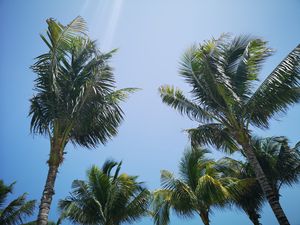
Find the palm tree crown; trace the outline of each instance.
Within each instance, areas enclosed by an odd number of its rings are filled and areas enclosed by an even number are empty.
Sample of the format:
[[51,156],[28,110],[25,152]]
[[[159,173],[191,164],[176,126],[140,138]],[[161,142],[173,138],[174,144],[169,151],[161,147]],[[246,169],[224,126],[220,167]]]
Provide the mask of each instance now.
[[85,23],[79,16],[66,27],[51,19],[47,20],[48,26],[47,39],[45,36],[41,36],[44,41],[49,48],[49,52],[39,56],[32,68],[37,75],[35,82],[36,95],[31,100],[31,106],[30,111],[32,132],[61,138],[65,145],[69,140],[80,145],[87,147],[94,147],[100,143],[104,143],[117,133],[117,128],[121,121],[123,113],[119,105],[120,101],[125,100],[128,92],[135,91],[130,88],[119,90],[115,90],[115,80],[112,72],[112,68],[108,65],[108,61],[112,56],[115,50],[108,53],[101,53],[98,49],[95,41],[91,41],[85,34]]
[[[64,217],[76,223],[90,225],[88,224],[111,225],[116,225],[128,222],[133,222],[146,215],[150,192],[144,187],[142,182],[137,182],[137,177],[128,175],[124,173],[120,174],[121,164],[114,161],[107,160],[100,170],[96,165],[87,171],[88,181],[76,180],[73,181],[71,194],[66,199],[59,202],[59,207],[64,215]],[[114,167],[115,169],[113,174]]]
[[0,224],[5,225],[14,225],[21,224],[23,223],[25,218],[33,214],[35,206],[35,200],[26,201],[26,198],[27,194],[25,193],[17,198],[13,200],[10,202],[5,206],[6,199],[9,193],[12,193],[13,189],[14,183],[8,186],[4,184],[3,180],[0,180]]
[[[293,148],[289,147],[287,138],[283,137],[270,137],[268,138],[252,138],[252,144],[254,147],[256,156],[266,175],[275,194],[276,198],[279,198],[280,194],[279,195],[280,188],[284,185],[288,185],[290,186],[298,182],[300,177],[300,158],[299,143]],[[253,223],[255,225],[259,225],[260,212],[265,199],[263,192],[258,182],[250,184],[246,191],[238,193],[233,199],[233,203],[245,211]],[[218,161],[219,163],[228,169],[226,172],[228,176],[236,177],[240,179],[251,178],[256,178],[249,162],[244,162],[231,159],[231,158],[226,157]]]
[[267,128],[269,124],[269,119],[275,114],[286,110],[288,106],[299,101],[300,97],[299,87],[300,73],[300,45],[295,48],[274,70],[264,81],[259,87],[255,89],[256,84],[261,67],[266,58],[271,55],[272,50],[266,46],[266,42],[260,39],[256,39],[248,36],[241,36],[231,39],[226,34],[217,39],[213,39],[198,46],[192,46],[184,55],[181,63],[180,74],[192,88],[190,92],[192,100],[186,98],[181,90],[168,85],[160,87],[160,92],[163,102],[178,110],[180,113],[188,115],[192,119],[202,124],[197,128],[188,130],[193,140],[200,143],[211,144],[215,146],[229,151],[238,149],[235,134],[241,129],[249,130],[249,124],[255,126]]
[[300,76],[300,44],[293,50],[288,55],[256,89],[258,76],[264,61],[272,52],[265,41],[247,36],[240,36],[233,38],[227,35],[223,35],[218,39],[212,39],[199,46],[193,46],[184,54],[181,64],[180,74],[192,88],[190,92],[192,99],[185,97],[182,91],[170,86],[161,86],[160,91],[163,102],[169,105],[190,118],[200,123],[197,128],[187,130],[191,138],[193,144],[208,144],[230,152],[242,149],[250,163],[263,190],[280,224],[289,224],[287,219],[278,201],[274,200],[274,194],[257,160],[251,145],[251,136],[250,125],[263,128],[267,128],[269,124],[269,119],[281,112],[285,112],[290,105],[299,102],[300,98],[299,84]]
[[179,166],[180,174],[180,178],[178,179],[173,176],[173,174],[168,171],[164,170],[161,173],[161,178],[162,188],[154,192],[154,197],[152,206],[153,210],[154,220],[157,225],[165,225],[169,223],[169,212],[172,208],[179,216],[188,217],[198,214],[205,225],[210,224],[209,215],[213,207],[225,206],[232,197],[234,192],[240,192],[239,188],[241,184],[241,180],[231,177],[225,176],[221,168],[216,161],[209,159],[206,155],[209,151],[202,148],[198,147],[186,150]]

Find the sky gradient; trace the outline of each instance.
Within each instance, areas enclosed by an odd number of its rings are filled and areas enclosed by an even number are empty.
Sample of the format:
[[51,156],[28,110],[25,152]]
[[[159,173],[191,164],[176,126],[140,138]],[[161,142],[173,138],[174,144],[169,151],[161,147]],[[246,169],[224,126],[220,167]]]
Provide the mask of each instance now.
[[[58,200],[65,197],[71,189],[71,182],[75,179],[84,179],[86,170],[93,164],[100,165],[108,158],[123,160],[122,171],[132,175],[139,175],[140,181],[145,181],[147,186],[152,190],[159,188],[160,169],[166,169],[177,174],[177,167],[184,149],[188,144],[188,138],[182,129],[194,127],[196,123],[192,122],[161,102],[158,92],[159,85],[170,84],[188,91],[188,87],[178,75],[180,57],[188,47],[226,32],[236,35],[249,34],[260,37],[269,42],[269,46],[276,50],[274,55],[267,60],[261,74],[261,79],[267,76],[272,70],[300,41],[300,0],[294,0],[183,0],[60,0],[34,1],[0,0],[0,50],[0,96],[1,100],[0,115],[0,178],[9,183],[16,181],[15,194],[28,192],[30,199],[40,199],[47,172],[47,160],[49,152],[49,140],[45,137],[31,135],[29,131],[29,100],[33,94],[33,82],[35,75],[29,68],[34,62],[34,58],[48,50],[38,35],[46,30],[46,18],[53,17],[65,25],[80,14],[87,22],[90,36],[98,41],[99,47],[103,52],[115,48],[119,49],[111,61],[115,73],[118,88],[129,87],[137,87],[143,89],[132,95],[127,102],[122,105],[125,113],[125,119],[120,128],[118,136],[106,145],[90,150],[68,144],[66,148],[67,155],[58,175],[55,187],[56,191],[49,219],[56,220],[58,215],[56,208]],[[280,115],[272,122],[269,130],[254,129],[255,133],[262,136],[283,135],[288,137],[292,146],[300,139],[300,105],[295,105],[284,115]],[[300,193],[300,184],[283,189],[281,203],[292,225],[300,225],[299,207]],[[211,218],[211,225],[251,224],[247,217],[237,209],[232,210],[215,210]],[[277,223],[268,204],[263,208],[262,223],[268,225]],[[173,216],[170,224],[202,224],[197,216],[193,219],[183,220]],[[151,220],[145,219],[137,224],[146,225],[152,224]],[[214,156],[219,159],[223,153],[214,151]],[[69,224],[66,220],[63,224]]]

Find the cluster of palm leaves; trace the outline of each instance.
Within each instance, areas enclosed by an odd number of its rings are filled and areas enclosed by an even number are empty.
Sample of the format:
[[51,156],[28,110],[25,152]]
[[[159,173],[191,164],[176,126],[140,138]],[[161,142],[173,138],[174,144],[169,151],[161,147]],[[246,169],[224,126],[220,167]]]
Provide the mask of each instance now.
[[[107,160],[100,170],[96,165],[87,171],[88,181],[78,180],[73,181],[71,194],[66,199],[59,201],[59,207],[62,213],[62,217],[68,219],[74,223],[83,224],[87,224],[118,225],[126,222],[130,223],[137,220],[146,214],[149,202],[149,197],[150,193],[144,186],[142,182],[138,182],[136,176],[131,176],[124,173],[120,174],[121,164],[111,160]],[[116,170],[112,173],[114,168]]]
[[[253,134],[252,127],[268,128],[270,119],[283,112],[300,100],[300,45],[293,49],[259,86],[258,79],[263,63],[273,52],[263,40],[249,36],[240,36],[233,38],[228,35],[223,35],[218,39],[212,39],[200,45],[195,45],[186,51],[181,62],[180,74],[191,87],[190,97],[186,97],[180,89],[169,86],[163,86],[159,89],[162,101],[198,123],[196,128],[186,130],[191,141],[191,149],[186,151],[180,164],[180,177],[176,178],[171,172],[161,171],[162,188],[154,192],[152,196],[151,211],[147,209],[150,197],[149,192],[135,177],[119,173],[121,164],[108,160],[101,169],[94,166],[88,172],[88,181],[74,180],[70,196],[60,202],[61,219],[68,219],[75,223],[108,225],[134,221],[147,213],[153,216],[156,224],[166,225],[170,220],[169,214],[171,209],[181,216],[187,217],[198,214],[205,225],[210,223],[210,215],[213,209],[235,205],[245,211],[254,224],[259,224],[260,213],[263,202],[268,201],[280,225],[288,225],[289,222],[279,202],[279,191],[282,185],[292,185],[299,180],[299,144],[290,149],[286,138],[281,137],[262,139],[256,139]],[[50,140],[50,154],[48,162],[49,169],[39,209],[37,225],[46,225],[54,191],[54,186],[59,167],[63,162],[65,147],[69,142],[90,148],[103,144],[117,134],[117,129],[123,118],[123,112],[119,104],[135,89],[131,88],[116,90],[114,75],[108,61],[115,51],[104,53],[99,51],[95,42],[89,39],[84,20],[78,17],[65,27],[54,19],[47,19],[48,28],[46,36],[40,35],[49,51],[37,57],[32,69],[37,75],[35,82],[36,94],[32,97],[30,111],[32,132],[48,136]],[[226,157],[217,161],[206,156],[210,152],[201,146],[212,146],[229,154],[238,151],[244,158],[243,162]]]
[[15,183],[13,183],[9,185],[8,186],[4,184],[3,180],[0,180],[0,224],[5,225],[15,225],[23,223],[24,219],[29,216],[31,216],[34,212],[35,204],[35,200],[26,201],[28,200],[26,200],[27,194],[28,193],[25,193],[15,199],[12,200],[6,204],[8,196],[8,194],[11,194],[13,190]]

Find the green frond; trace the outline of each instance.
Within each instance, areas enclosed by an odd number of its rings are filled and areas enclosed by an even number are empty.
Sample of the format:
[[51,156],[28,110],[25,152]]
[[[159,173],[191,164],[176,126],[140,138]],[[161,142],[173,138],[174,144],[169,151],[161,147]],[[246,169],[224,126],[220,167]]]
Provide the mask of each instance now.
[[199,125],[197,128],[191,129],[186,130],[193,145],[211,145],[226,152],[232,153],[233,152],[239,150],[239,146],[238,145],[232,136],[231,136],[227,127],[221,124],[216,123],[213,123],[209,124]]
[[26,201],[27,194],[25,193],[17,198],[11,201],[6,205],[5,206],[5,201],[9,193],[12,193],[13,187],[15,183],[12,184],[8,186],[7,187],[1,179],[0,182],[0,196],[1,200],[0,211],[0,224],[7,225],[13,225],[22,224],[24,219],[30,216],[34,213],[35,204],[36,200]]
[[258,88],[252,96],[247,103],[245,107],[245,111],[247,111],[248,118],[251,123],[256,126],[263,127],[268,127],[268,122],[271,117],[278,113],[286,111],[290,105],[299,102],[300,98],[300,94],[297,88],[299,88],[300,76],[300,44],[296,48],[291,51],[288,55],[273,71],[264,81]]
[[189,100],[183,95],[182,91],[173,87],[167,86],[161,86],[159,89],[160,95],[162,99],[163,102],[175,109],[179,111],[182,115],[186,115],[191,119],[200,122],[208,122],[212,120],[212,116],[204,109],[199,106],[199,105],[195,104]]
[[186,52],[183,56],[181,62],[180,72],[181,76],[183,76],[187,83],[191,85],[192,89],[191,93],[194,99],[204,105],[209,109],[217,113],[217,111],[222,112],[226,109],[226,103],[224,99],[220,90],[221,88],[224,91],[225,78],[220,75],[220,79],[217,81],[213,74],[217,73],[217,61],[213,60],[213,56],[209,54],[214,48],[214,43],[206,43],[208,44],[199,47],[193,46],[189,49]]
[[254,39],[250,38],[250,39],[245,38],[247,44],[246,46],[242,45],[244,48],[242,53],[237,60],[233,62],[236,66],[235,71],[231,71],[231,77],[233,85],[237,94],[241,97],[244,102],[247,101],[252,94],[253,86],[253,81],[258,80],[258,75],[261,69],[263,63],[267,57],[271,55],[272,50],[266,47],[266,42],[260,39]]
[[16,182],[13,183],[9,185],[10,186],[5,185],[3,180],[0,180],[0,208],[4,205],[9,193],[12,193],[13,189],[13,185],[14,186]]
[[[74,180],[72,187],[72,191],[68,197],[60,201],[59,206],[61,213],[65,215],[64,217],[74,223],[85,224],[101,224],[105,225],[110,224],[120,224],[126,222],[132,222],[137,220],[146,215],[149,202],[150,195],[149,191],[145,188],[141,182],[137,182],[137,176],[130,176],[124,173],[119,174],[121,163],[117,163],[112,160],[107,160],[101,169],[95,166],[88,170],[87,175],[89,181],[82,181]],[[114,167],[116,167],[115,173],[111,173]]]
[[199,178],[197,186],[195,192],[198,198],[205,204],[209,205],[218,204],[224,204],[229,197],[229,194],[227,188],[218,180],[211,176],[207,174],[205,174]]
[[129,96],[129,94],[134,93],[137,91],[142,90],[138,88],[122,88],[124,89],[120,89],[113,92],[106,96],[107,101],[111,102],[120,103],[122,101],[126,101]]
[[153,193],[153,199],[152,203],[153,217],[155,225],[168,225],[170,221],[171,200],[172,196],[171,191],[163,190],[158,190]]
[[186,183],[194,190],[195,190],[198,182],[199,177],[203,175],[202,171],[201,171],[210,160],[209,158],[205,155],[211,152],[207,149],[203,148],[199,146],[197,146],[190,149],[189,148],[185,150],[184,154],[180,162],[179,167],[180,176],[184,181]]

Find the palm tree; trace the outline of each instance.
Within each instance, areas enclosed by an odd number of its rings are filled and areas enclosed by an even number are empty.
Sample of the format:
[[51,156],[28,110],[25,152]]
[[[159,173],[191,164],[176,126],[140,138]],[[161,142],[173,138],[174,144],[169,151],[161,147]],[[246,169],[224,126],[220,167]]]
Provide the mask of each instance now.
[[224,35],[217,39],[209,40],[198,46],[193,46],[184,54],[181,64],[180,74],[184,77],[185,81],[192,86],[191,95],[191,100],[184,96],[183,92],[170,86],[160,86],[160,92],[163,102],[178,110],[179,112],[200,123],[197,128],[186,130],[189,134],[193,144],[208,144],[230,152],[241,149],[247,158],[266,197],[279,223],[285,225],[289,224],[288,220],[254,153],[251,143],[251,134],[250,125],[262,128],[268,128],[270,118],[281,112],[285,112],[289,106],[299,101],[300,97],[299,85],[300,73],[300,44],[295,48],[271,73],[257,88],[258,75],[264,61],[273,52],[266,45],[265,41],[247,36],[239,36],[231,39],[228,35]]
[[210,221],[209,216],[212,210],[212,207],[224,207],[232,197],[232,193],[241,191],[239,188],[243,181],[238,179],[225,176],[216,162],[206,157],[206,155],[209,151],[199,147],[197,148],[187,149],[179,165],[180,175],[179,179],[175,178],[171,172],[164,170],[161,173],[161,178],[162,188],[154,192],[152,205],[155,224],[160,225],[167,225],[170,219],[169,217],[170,209],[173,209],[179,216],[188,217],[198,214],[205,225],[209,225]]
[[50,140],[50,154],[48,162],[49,169],[45,185],[40,204],[38,217],[37,221],[38,225],[46,225],[54,191],[54,186],[59,166],[63,163],[63,159],[65,146],[70,142],[87,148],[96,147],[99,143],[104,144],[111,138],[117,134],[117,129],[123,118],[123,112],[119,105],[120,102],[126,99],[128,92],[134,91],[134,89],[127,89],[115,90],[115,81],[112,69],[108,64],[108,60],[111,58],[114,51],[104,54],[99,51],[95,42],[90,40],[85,33],[85,23],[82,18],[78,17],[68,25],[64,26],[51,18],[47,20],[48,26],[47,36],[40,35],[50,51],[37,57],[36,62],[32,67],[33,71],[37,74],[35,85],[36,94],[32,97],[30,110],[31,122],[31,132],[48,136]]
[[3,180],[0,180],[0,224],[3,225],[13,225],[22,224],[24,219],[25,218],[33,214],[35,206],[35,200],[26,201],[27,193],[22,194],[22,195],[15,199],[11,200],[5,207],[6,197],[7,199],[9,193],[12,193],[15,182],[7,186],[4,184]]
[[[64,217],[75,223],[89,225],[118,225],[127,222],[131,223],[146,215],[150,192],[144,187],[142,182],[137,182],[137,176],[131,176],[124,173],[120,174],[121,164],[114,161],[109,160],[104,163],[101,170],[94,165],[87,173],[88,181],[78,180],[74,180],[72,186],[72,191],[67,198],[59,202],[59,207],[64,215]],[[115,171],[113,174],[112,171],[115,167]]]
[[[272,137],[268,138],[253,138],[252,143],[258,160],[269,181],[276,196],[279,200],[280,194],[279,195],[280,189],[284,184],[290,186],[298,182],[300,177],[300,150],[299,152],[300,143],[296,144],[294,148],[291,148],[288,144],[287,138],[283,137]],[[240,208],[243,209],[253,223],[255,225],[260,225],[259,221],[261,208],[265,200],[263,193],[258,182],[251,184],[247,191],[238,193],[232,201]],[[235,160],[225,157],[218,162],[226,168],[227,168],[227,176],[236,177],[240,179],[255,177],[255,175],[249,163]]]

